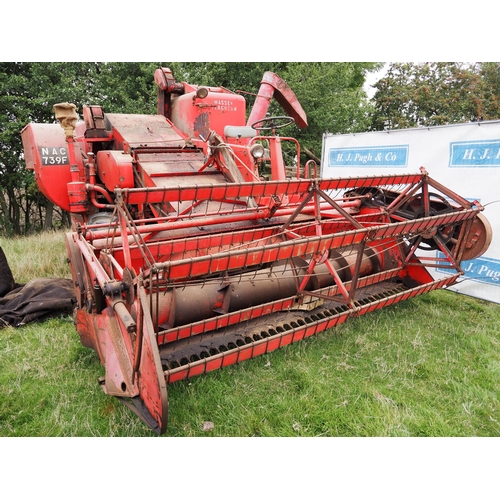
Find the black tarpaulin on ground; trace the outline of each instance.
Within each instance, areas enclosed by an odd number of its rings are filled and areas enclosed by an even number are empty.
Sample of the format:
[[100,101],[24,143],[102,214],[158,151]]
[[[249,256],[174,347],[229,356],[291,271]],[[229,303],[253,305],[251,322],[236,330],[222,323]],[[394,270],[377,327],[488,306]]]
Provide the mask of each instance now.
[[59,314],[70,314],[73,310],[76,300],[72,281],[68,279],[56,278],[36,278],[25,284],[16,284],[4,253],[0,246],[0,328],[8,325],[16,327],[26,324],[35,320],[41,320]]

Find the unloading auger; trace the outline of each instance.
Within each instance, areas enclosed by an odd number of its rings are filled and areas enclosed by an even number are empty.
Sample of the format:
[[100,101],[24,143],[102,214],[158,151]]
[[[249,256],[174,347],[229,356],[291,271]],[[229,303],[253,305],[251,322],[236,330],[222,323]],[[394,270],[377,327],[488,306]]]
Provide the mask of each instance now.
[[[22,132],[27,168],[33,170],[43,195],[72,215],[72,230],[64,236],[77,300],[75,324],[83,344],[96,351],[106,372],[100,382],[105,392],[127,403],[157,434],[166,432],[168,407],[167,386],[171,383],[247,360],[331,328],[352,318],[454,283],[463,273],[460,262],[482,256],[491,242],[491,228],[478,202],[469,202],[432,179],[423,168],[417,173],[351,178],[322,179],[316,176],[317,165],[311,160],[301,166],[300,145],[295,139],[278,135],[282,128],[293,123],[301,129],[307,126],[306,115],[289,86],[273,72],[265,73],[248,120],[244,98],[221,87],[203,87],[177,82],[168,68],[159,68],[154,75],[158,90],[158,113],[154,115],[110,114],[98,106],[83,107],[83,121],[79,121],[74,104],[62,103],[53,107],[60,124],[28,124]],[[283,108],[284,116],[266,116],[273,96]],[[285,166],[283,144],[295,150],[293,168]],[[446,278],[433,279],[430,268],[447,269]]]

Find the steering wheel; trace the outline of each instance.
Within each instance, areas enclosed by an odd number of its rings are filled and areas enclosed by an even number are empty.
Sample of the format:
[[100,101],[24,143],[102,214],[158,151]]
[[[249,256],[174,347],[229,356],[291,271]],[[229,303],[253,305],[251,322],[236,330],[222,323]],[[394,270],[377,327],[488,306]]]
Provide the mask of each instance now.
[[270,116],[272,117],[267,117],[257,121],[252,124],[251,127],[256,130],[270,130],[279,129],[287,126],[295,122],[294,118],[287,116]]

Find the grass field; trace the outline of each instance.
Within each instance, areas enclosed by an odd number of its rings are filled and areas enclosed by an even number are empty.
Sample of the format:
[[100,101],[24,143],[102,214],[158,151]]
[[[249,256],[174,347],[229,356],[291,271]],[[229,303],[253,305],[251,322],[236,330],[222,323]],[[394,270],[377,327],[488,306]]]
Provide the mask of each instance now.
[[[351,320],[335,329],[241,364],[169,386],[169,423],[166,437],[321,436],[325,437],[500,436],[500,306],[447,291],[436,292]],[[81,345],[70,317],[59,317],[17,328],[0,329],[0,436],[131,436],[144,437],[155,436],[133,413],[116,400],[104,394],[96,381],[104,374],[96,354]],[[15,240],[0,239],[16,281],[25,282],[34,277],[69,277],[62,232]],[[213,430],[204,431],[204,422],[214,423]]]

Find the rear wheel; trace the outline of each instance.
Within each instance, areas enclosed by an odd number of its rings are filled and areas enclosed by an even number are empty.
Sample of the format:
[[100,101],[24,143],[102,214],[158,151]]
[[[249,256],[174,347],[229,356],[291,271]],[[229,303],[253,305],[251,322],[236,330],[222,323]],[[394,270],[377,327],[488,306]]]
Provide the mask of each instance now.
[[[441,215],[455,211],[447,200],[443,197],[434,193],[429,193],[427,203],[427,205],[422,194],[415,195],[402,206],[401,210],[412,219]],[[451,239],[457,237],[460,229],[460,225],[439,226],[436,230],[420,236],[412,240],[413,244],[419,238],[418,248],[425,251],[437,250],[439,247],[439,242],[444,245],[448,245]]]

